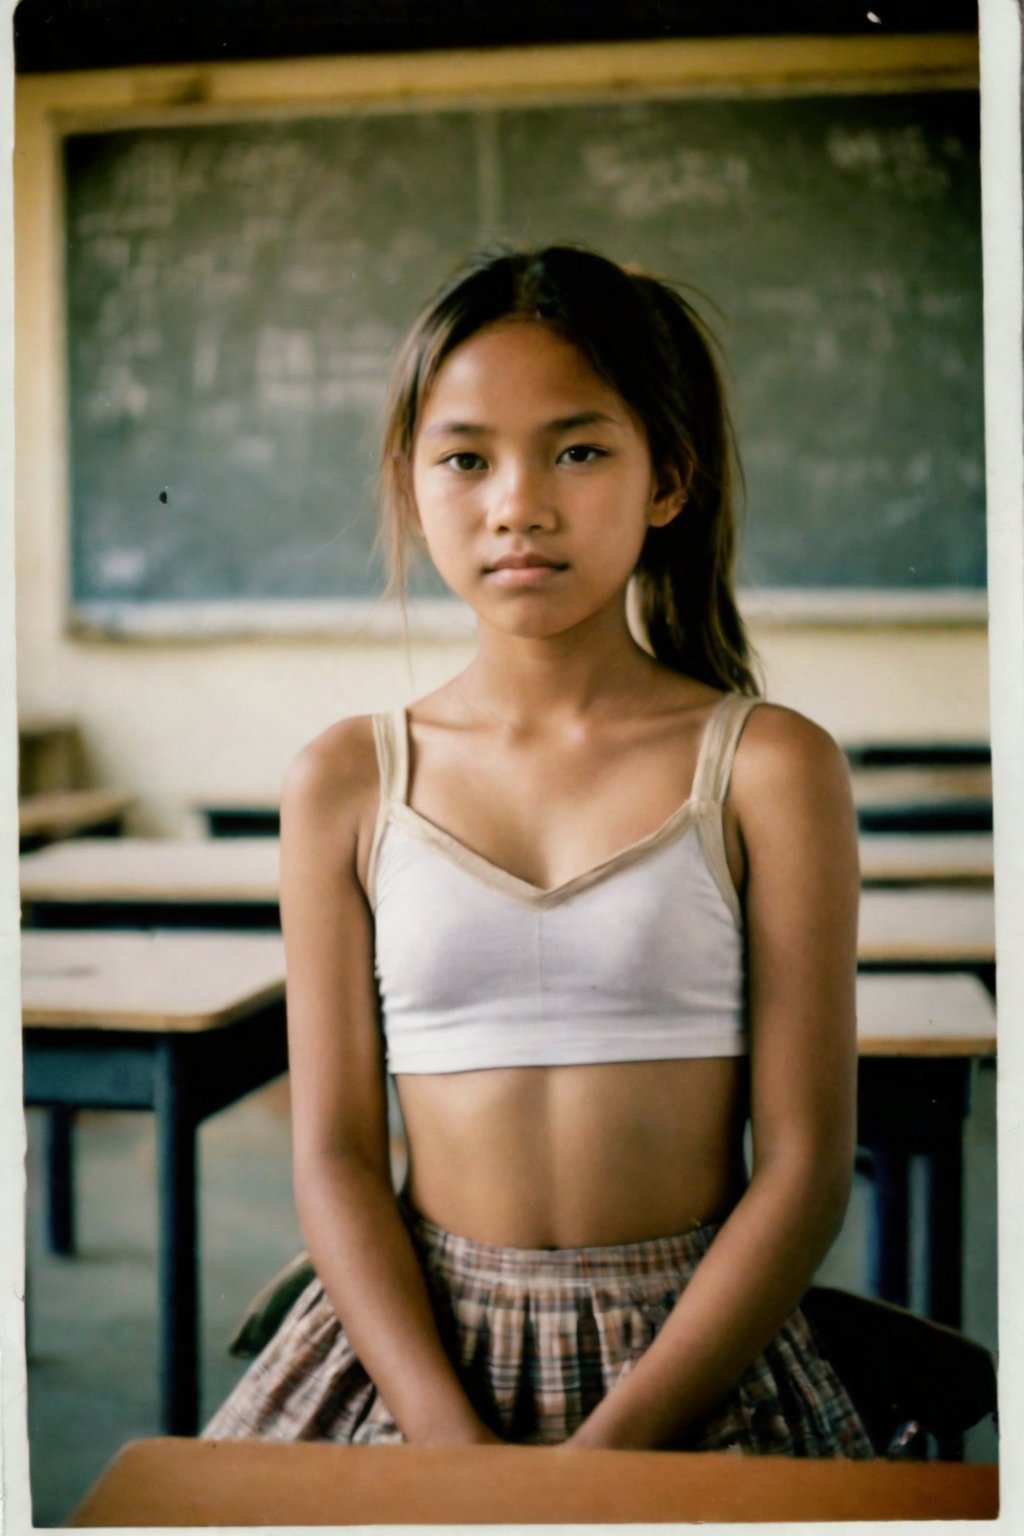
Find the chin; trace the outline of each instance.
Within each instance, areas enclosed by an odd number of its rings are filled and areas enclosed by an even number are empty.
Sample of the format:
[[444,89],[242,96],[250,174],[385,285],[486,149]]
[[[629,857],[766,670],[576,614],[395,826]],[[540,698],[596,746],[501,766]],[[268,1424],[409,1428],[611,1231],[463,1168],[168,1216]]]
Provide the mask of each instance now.
[[586,621],[587,615],[571,615],[549,611],[545,613],[538,611],[532,614],[522,611],[516,613],[509,612],[502,614],[479,614],[480,621],[507,635],[533,639],[555,638],[578,627]]

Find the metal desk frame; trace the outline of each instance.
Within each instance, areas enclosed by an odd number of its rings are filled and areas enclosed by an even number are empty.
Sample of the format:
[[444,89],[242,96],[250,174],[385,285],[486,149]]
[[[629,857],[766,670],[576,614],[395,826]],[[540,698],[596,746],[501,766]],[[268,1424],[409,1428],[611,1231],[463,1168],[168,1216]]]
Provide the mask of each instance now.
[[78,1109],[151,1110],[155,1117],[158,1181],[158,1290],[160,1329],[160,1423],[165,1434],[193,1435],[198,1427],[199,1256],[196,1181],[196,1132],[203,1121],[288,1069],[284,1001],[280,998],[218,1028],[194,1032],[24,1028],[25,1103],[57,1112],[49,1141],[51,1235],[65,1240],[59,1251],[73,1251],[72,1113]]

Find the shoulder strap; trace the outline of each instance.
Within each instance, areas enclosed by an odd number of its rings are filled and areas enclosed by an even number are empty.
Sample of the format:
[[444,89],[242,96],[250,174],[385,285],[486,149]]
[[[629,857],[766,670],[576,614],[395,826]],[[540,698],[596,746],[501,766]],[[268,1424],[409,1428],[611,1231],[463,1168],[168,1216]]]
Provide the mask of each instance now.
[[701,742],[691,795],[694,800],[711,800],[723,804],[727,793],[733,760],[743,728],[751,711],[762,700],[739,694],[734,693],[725,695],[713,712],[705,728]]
[[391,711],[375,714],[372,718],[380,781],[382,804],[394,801],[404,802],[407,796],[408,774],[408,745],[407,724],[404,708],[397,707]]

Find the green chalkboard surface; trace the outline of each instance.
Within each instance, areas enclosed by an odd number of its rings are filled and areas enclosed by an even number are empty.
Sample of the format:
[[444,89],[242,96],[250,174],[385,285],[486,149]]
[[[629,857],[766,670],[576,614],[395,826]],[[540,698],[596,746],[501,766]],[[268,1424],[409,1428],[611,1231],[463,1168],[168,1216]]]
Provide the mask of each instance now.
[[72,603],[79,613],[168,602],[334,599],[376,595],[382,579],[372,553],[376,440],[389,356],[420,301],[464,254],[488,238],[577,240],[695,286],[727,350],[749,497],[742,578],[755,589],[980,589],[985,580],[978,103],[969,91],[926,94],[623,101],[529,107],[401,112],[78,134],[65,139],[72,570]]

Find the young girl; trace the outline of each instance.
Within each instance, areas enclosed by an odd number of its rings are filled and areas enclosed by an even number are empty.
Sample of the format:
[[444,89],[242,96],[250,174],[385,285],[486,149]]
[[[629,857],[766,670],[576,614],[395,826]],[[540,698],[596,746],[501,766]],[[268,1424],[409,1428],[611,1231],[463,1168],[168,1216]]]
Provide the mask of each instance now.
[[[397,569],[412,536],[477,618],[479,648],[464,672],[407,710],[341,721],[309,745],[288,773],[282,808],[282,912],[287,952],[296,1199],[317,1274],[205,1434],[383,1443],[533,1443],[869,1456],[872,1448],[841,1384],[818,1352],[797,1304],[839,1228],[849,1193],[854,1138],[856,839],[844,760],[832,740],[803,717],[757,701],[750,652],[730,587],[734,537],[729,430],[717,369],[701,322],[674,289],[580,249],[488,253],[466,269],[422,312],[395,366],[382,473]],[[396,1199],[389,1171],[386,1069],[394,1075],[409,1140],[408,1179]],[[744,1170],[743,1136],[752,1119],[753,1172]],[[632,582],[642,645],[626,621]]]

